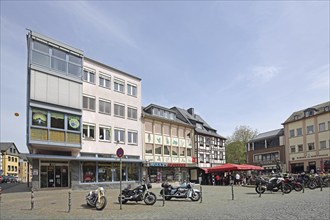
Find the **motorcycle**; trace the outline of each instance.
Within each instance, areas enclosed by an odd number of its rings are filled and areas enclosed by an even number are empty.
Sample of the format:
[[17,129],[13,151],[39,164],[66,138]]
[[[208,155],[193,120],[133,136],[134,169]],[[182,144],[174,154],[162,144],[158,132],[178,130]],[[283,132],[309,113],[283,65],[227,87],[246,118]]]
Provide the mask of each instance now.
[[90,191],[86,197],[86,201],[88,206],[94,207],[98,210],[103,210],[105,207],[107,203],[107,200],[105,196],[105,191],[103,187],[98,187],[96,190]]
[[[292,190],[291,186],[287,183],[285,183],[285,181],[283,177],[277,176],[275,176],[268,180],[266,180],[262,178],[258,178],[256,182],[256,187],[255,189],[258,194],[260,193],[264,193],[267,190],[271,191],[276,192],[281,189],[285,194],[287,194],[291,192]],[[282,187],[283,184],[283,189]]]
[[143,181],[143,183],[137,187],[133,189],[130,189],[130,187],[125,188],[122,192],[121,195],[122,195],[121,198],[119,194],[118,199],[119,204],[120,202],[120,197],[122,200],[122,204],[126,204],[129,201],[133,201],[137,202],[140,201],[144,201],[146,205],[154,205],[157,199],[156,195],[152,192],[149,191],[150,188],[152,188],[152,186],[150,183],[146,183],[146,181]]
[[290,187],[294,190],[299,192],[300,191],[304,188],[303,187],[300,182],[299,182],[293,177],[286,177],[288,178],[284,178],[284,182],[290,185]]
[[302,172],[298,178],[298,181],[305,186],[309,187],[308,188],[313,190],[314,189],[318,186],[316,179],[317,178],[311,177],[313,176],[308,175],[303,172],[303,174]]
[[166,182],[164,183],[162,183],[161,186],[163,188],[160,192],[161,197],[165,196],[165,200],[170,200],[173,198],[189,198],[193,201],[198,201],[200,198],[200,191],[196,189],[193,189],[193,183],[184,183],[178,187],[174,187],[170,184]]

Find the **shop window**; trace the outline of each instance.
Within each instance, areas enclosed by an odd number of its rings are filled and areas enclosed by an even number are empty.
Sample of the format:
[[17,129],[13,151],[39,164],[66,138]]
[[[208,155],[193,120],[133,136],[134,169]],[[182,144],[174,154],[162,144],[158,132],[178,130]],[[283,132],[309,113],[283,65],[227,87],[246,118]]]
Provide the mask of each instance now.
[[[114,162],[113,165],[115,170],[114,181],[120,181],[120,163],[118,163]],[[126,163],[122,163],[122,181],[127,181],[126,176],[127,178],[126,167]]]
[[75,131],[80,131],[80,117],[78,116],[68,115],[68,130]]
[[98,182],[111,182],[112,180],[112,164],[110,163],[98,163]]
[[128,181],[137,181],[139,180],[139,176],[140,170],[139,165],[136,163],[127,163],[127,169],[128,175],[127,173]]
[[82,182],[95,182],[96,180],[96,175],[95,177],[96,171],[96,162],[82,162],[82,174],[83,172],[82,178]]

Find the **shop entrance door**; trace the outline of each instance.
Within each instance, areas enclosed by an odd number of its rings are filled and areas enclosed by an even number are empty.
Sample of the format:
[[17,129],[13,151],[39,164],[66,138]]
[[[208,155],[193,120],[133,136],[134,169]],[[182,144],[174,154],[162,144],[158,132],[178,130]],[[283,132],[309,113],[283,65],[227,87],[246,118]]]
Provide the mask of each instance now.
[[63,187],[67,187],[69,186],[68,182],[69,178],[68,171],[68,164],[66,163],[43,163],[45,162],[41,163],[41,170],[40,183],[41,181],[40,187],[42,188]]

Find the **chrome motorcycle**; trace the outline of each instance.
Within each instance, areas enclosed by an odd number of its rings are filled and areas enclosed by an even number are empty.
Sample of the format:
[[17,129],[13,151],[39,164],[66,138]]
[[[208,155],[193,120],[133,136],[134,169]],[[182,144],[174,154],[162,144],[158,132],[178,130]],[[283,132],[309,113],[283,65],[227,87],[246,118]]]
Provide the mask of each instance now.
[[103,210],[105,207],[107,203],[107,200],[105,196],[105,191],[103,187],[98,187],[96,190],[90,191],[86,197],[86,201],[88,206],[94,207],[98,210]]
[[146,183],[146,181],[143,181],[142,184],[137,187],[133,189],[130,189],[130,186],[124,189],[121,194],[122,195],[121,198],[119,194],[118,199],[119,204],[120,202],[120,197],[122,200],[122,204],[126,204],[129,201],[133,201],[137,202],[140,201],[144,201],[146,205],[154,205],[157,199],[156,195],[152,192],[149,191],[150,188],[152,188],[152,186],[150,183]]
[[258,178],[256,182],[256,186],[255,190],[259,195],[259,193],[263,193],[267,190],[275,192],[281,190],[286,194],[290,193],[292,190],[291,186],[287,183],[285,182],[285,178],[284,178],[280,176],[275,176],[267,180],[266,180],[262,178]]
[[161,186],[163,188],[160,192],[161,197],[165,197],[165,200],[170,200],[173,198],[189,198],[193,201],[198,201],[200,198],[200,191],[196,189],[192,188],[194,184],[189,182],[189,183],[184,182],[184,183],[177,187],[174,187],[170,184],[166,182],[164,183],[162,183]]

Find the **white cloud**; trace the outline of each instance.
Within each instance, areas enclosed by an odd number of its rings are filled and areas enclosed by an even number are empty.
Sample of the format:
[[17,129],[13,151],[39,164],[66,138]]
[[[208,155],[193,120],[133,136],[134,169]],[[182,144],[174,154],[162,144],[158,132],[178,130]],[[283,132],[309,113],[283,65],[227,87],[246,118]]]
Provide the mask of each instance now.
[[267,83],[273,79],[279,73],[279,69],[277,67],[271,66],[256,66],[252,68],[251,75],[250,73],[247,77],[247,79],[250,83],[250,85],[255,86],[260,86]]

